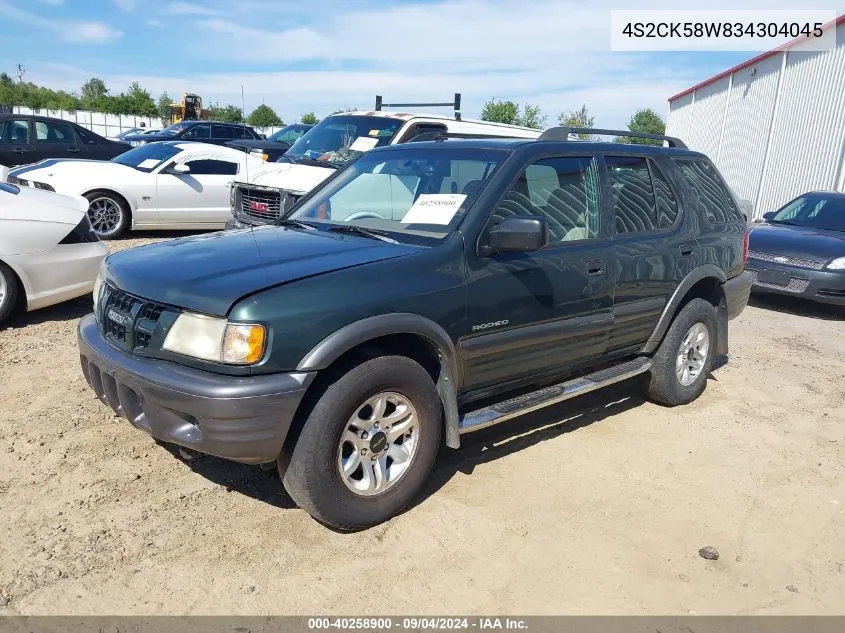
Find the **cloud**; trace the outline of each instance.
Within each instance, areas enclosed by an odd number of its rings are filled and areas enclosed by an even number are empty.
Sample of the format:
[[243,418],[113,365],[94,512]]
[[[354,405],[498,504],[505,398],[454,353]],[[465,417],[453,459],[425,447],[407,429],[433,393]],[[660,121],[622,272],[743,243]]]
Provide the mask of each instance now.
[[40,0],[43,2],[50,5],[57,6],[63,5],[65,0]]
[[137,0],[113,0],[118,7],[125,12],[132,12],[137,4]]
[[147,25],[153,28],[160,28],[164,25],[161,21],[154,19],[149,19],[145,21]]
[[173,2],[166,8],[164,12],[171,15],[218,15],[220,12],[201,5],[187,2],[177,1],[178,2]]
[[94,21],[78,22],[63,20],[54,20],[42,17],[15,7],[7,2],[0,0],[0,16],[4,16],[13,20],[56,32],[61,40],[68,42],[81,43],[104,43],[120,38],[123,33],[103,23]]
[[[288,122],[311,110],[321,116],[345,105],[372,108],[377,93],[387,101],[450,101],[454,92],[462,93],[464,118],[477,118],[485,101],[492,97],[539,105],[548,117],[547,124],[556,124],[558,114],[586,104],[598,127],[623,128],[635,110],[649,106],[665,117],[668,97],[752,55],[619,53],[610,51],[610,10],[617,0],[519,0],[519,11],[514,9],[515,0],[409,0],[403,5],[375,0],[310,0],[307,4],[264,0],[241,0],[235,5],[219,0],[204,0],[202,5],[173,1],[163,12],[197,16],[180,21],[180,37],[168,45],[167,53],[151,52],[147,76],[129,76],[104,60],[98,67],[70,72],[30,60],[28,79],[73,91],[91,75],[101,76],[116,93],[136,80],[153,94],[196,92],[208,103],[241,105],[241,89],[243,85],[247,112],[266,101]],[[747,0],[743,8],[789,8],[791,0]],[[667,0],[637,0],[643,9],[672,7]],[[711,0],[712,8],[730,8],[735,0]],[[179,71],[167,61],[174,56],[180,59]],[[834,6],[830,0],[818,0],[820,4]],[[448,107],[438,111],[450,115]]]

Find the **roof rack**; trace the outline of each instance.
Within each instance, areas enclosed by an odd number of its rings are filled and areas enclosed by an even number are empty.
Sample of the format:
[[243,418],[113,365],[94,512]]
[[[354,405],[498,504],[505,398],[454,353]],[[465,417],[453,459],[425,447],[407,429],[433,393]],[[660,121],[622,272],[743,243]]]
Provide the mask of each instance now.
[[375,111],[381,111],[383,107],[404,108],[427,107],[453,107],[455,112],[455,120],[461,121],[461,93],[454,93],[454,102],[424,103],[383,103],[383,97],[379,95],[376,96],[375,107]]
[[586,134],[591,135],[605,135],[623,137],[631,137],[656,140],[666,141],[669,147],[673,148],[688,149],[685,143],[676,137],[631,131],[629,130],[611,130],[588,128],[580,128],[560,126],[546,129],[537,140],[542,141],[566,141],[570,140],[570,135]]
[[[449,139],[519,139],[522,137],[477,133],[436,132],[427,132],[416,135],[406,142],[437,141],[441,141]],[[527,140],[523,138],[522,140]]]

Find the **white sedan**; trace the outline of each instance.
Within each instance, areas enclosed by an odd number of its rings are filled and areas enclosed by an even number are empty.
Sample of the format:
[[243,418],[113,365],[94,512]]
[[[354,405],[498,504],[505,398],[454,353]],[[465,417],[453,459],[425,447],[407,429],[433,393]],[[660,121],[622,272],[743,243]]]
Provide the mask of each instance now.
[[231,214],[229,185],[234,178],[245,179],[252,170],[267,170],[267,163],[236,149],[199,142],[167,141],[147,144],[130,150],[108,161],[61,159],[49,159],[9,170],[9,182],[37,188],[44,188],[64,194],[85,196],[89,202],[89,217],[100,239],[114,239],[129,230],[188,230],[223,229]]
[[17,306],[29,311],[55,304],[91,293],[101,264],[110,251],[92,229],[87,213],[88,201],[82,197],[72,197],[0,182],[0,326]]

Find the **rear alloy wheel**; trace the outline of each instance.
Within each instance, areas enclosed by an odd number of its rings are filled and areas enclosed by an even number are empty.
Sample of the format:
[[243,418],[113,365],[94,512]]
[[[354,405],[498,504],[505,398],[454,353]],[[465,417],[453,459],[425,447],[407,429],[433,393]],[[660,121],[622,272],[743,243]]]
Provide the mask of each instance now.
[[85,196],[89,201],[88,215],[93,229],[101,240],[115,239],[119,237],[128,229],[129,219],[129,212],[124,201],[116,195],[109,192],[93,192]]
[[0,326],[11,313],[16,303],[18,294],[18,289],[17,280],[14,274],[8,266],[0,262]]
[[647,394],[649,398],[664,405],[673,406],[689,403],[699,397],[706,387],[707,378],[712,368],[714,355],[717,318],[716,311],[713,305],[704,299],[696,298],[687,303],[677,314],[652,360],[652,367],[647,377]]
[[360,530],[386,521],[406,508],[422,490],[432,470],[442,437],[442,411],[439,397],[430,374],[415,361],[403,356],[380,356],[355,366],[328,386],[310,411],[286,465],[280,456],[279,465],[285,488],[296,503],[319,521],[341,530]]

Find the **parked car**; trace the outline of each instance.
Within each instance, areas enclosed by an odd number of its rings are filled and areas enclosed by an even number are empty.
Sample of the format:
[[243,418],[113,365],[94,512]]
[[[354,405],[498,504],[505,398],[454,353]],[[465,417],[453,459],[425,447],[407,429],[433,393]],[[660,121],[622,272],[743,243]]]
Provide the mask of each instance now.
[[763,214],[763,223],[752,226],[750,234],[750,248],[748,268],[752,275],[754,292],[795,296],[823,303],[845,305],[845,192],[816,191],[802,194],[777,210]]
[[254,129],[246,125],[192,120],[180,122],[163,129],[156,133],[136,135],[127,138],[128,142],[134,147],[153,142],[182,140],[187,141],[193,141],[219,145],[224,145],[235,139],[259,139],[260,137]]
[[142,134],[146,132],[146,128],[137,127],[135,128],[131,128],[127,130],[122,131],[113,136],[107,137],[109,140],[118,141],[122,141],[125,137],[130,136],[136,134]]
[[101,264],[109,251],[93,231],[87,216],[88,201],[84,198],[67,196],[0,182],[0,327],[18,305],[26,311],[31,311],[91,293]]
[[232,216],[226,228],[234,229],[271,223],[314,187],[358,156],[374,148],[444,134],[471,137],[513,137],[537,139],[542,131],[532,128],[480,121],[463,120],[441,116],[379,112],[351,112],[326,117],[310,131],[298,139],[279,160],[284,168],[250,172],[250,179],[237,178],[233,187]]
[[266,139],[240,139],[226,143],[226,145],[261,157],[264,161],[276,162],[293,144],[297,140],[315,126],[304,124],[293,124],[279,130]]
[[277,462],[285,487],[296,502],[320,521],[340,529],[360,529],[384,521],[408,505],[425,485],[442,441],[458,449],[461,435],[635,376],[641,376],[649,398],[669,406],[690,403],[703,392],[716,355],[728,353],[728,321],[743,311],[752,285],[746,272],[747,226],[712,161],[669,137],[670,147],[568,141],[568,128],[551,128],[538,139],[428,141],[383,147],[361,155],[314,190],[275,225],[176,240],[116,253],[105,260],[95,297],[95,311],[79,322],[79,344],[84,375],[101,400],[137,427],[162,441],[244,463]]
[[81,195],[89,200],[89,215],[95,231],[101,239],[115,239],[130,230],[222,229],[230,216],[230,182],[240,173],[265,166],[265,161],[234,149],[193,142],[166,141],[134,148],[110,161],[93,161],[49,160],[9,170],[8,181],[16,184],[51,190],[70,195]]
[[0,164],[10,167],[36,162],[48,158],[68,158],[102,160],[108,160],[132,148],[128,143],[109,140],[72,122],[55,118],[32,115],[0,114]]

